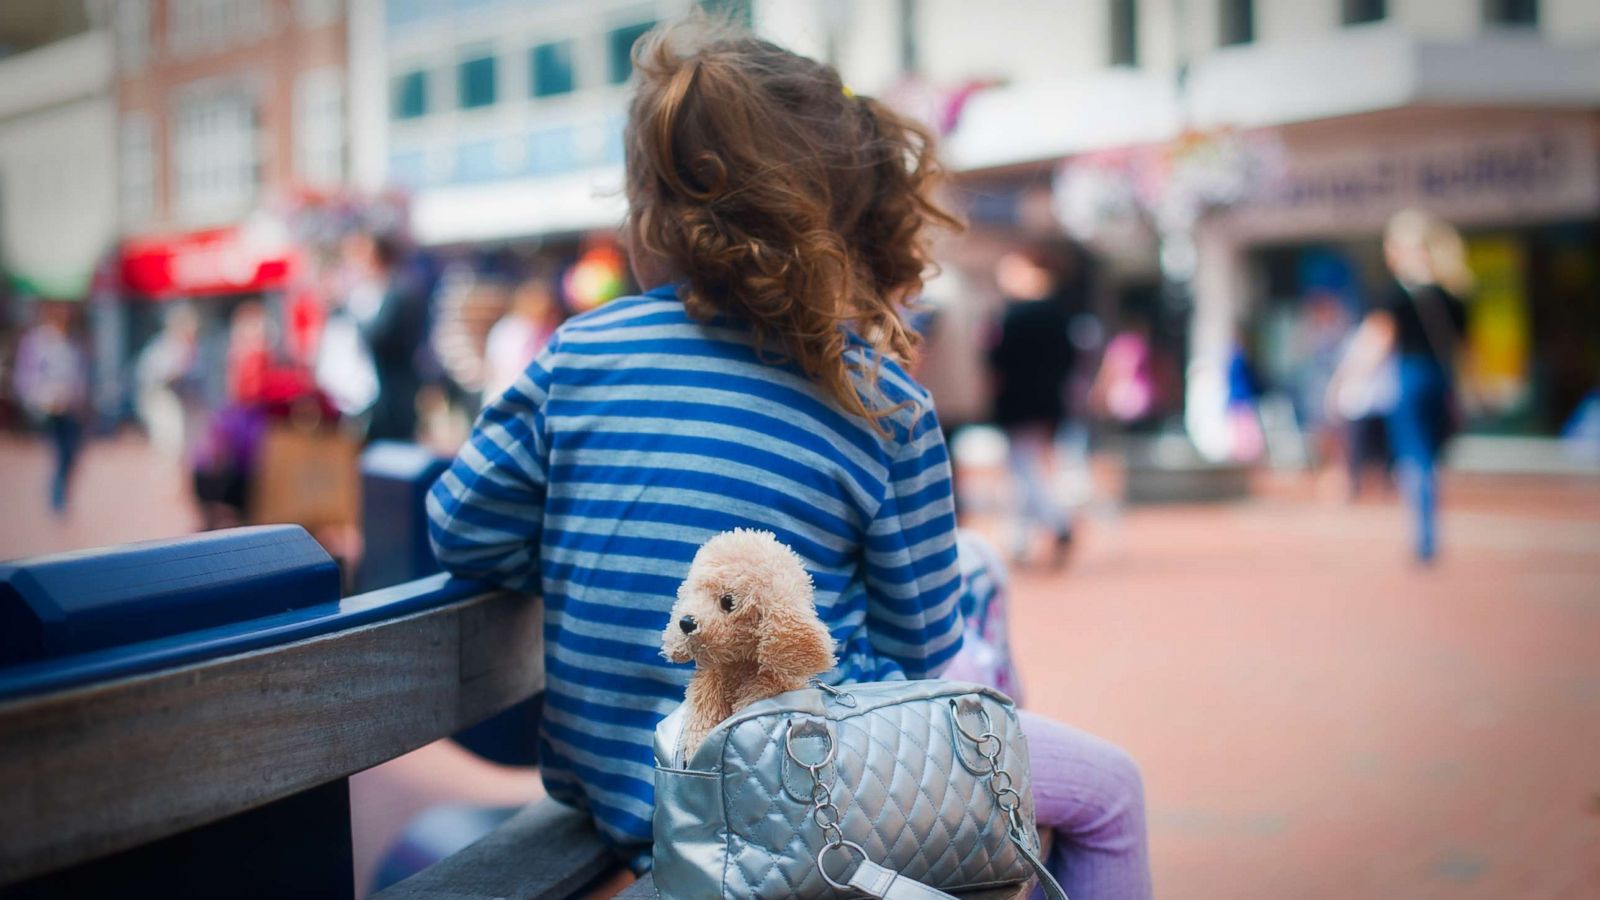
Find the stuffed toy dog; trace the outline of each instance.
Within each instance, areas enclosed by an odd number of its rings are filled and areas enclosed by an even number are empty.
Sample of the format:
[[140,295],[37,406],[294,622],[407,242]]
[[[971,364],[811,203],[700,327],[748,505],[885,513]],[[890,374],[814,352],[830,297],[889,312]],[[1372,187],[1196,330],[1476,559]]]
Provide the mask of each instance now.
[[662,655],[676,663],[693,661],[697,666],[686,691],[686,711],[682,743],[686,756],[692,754],[710,730],[734,712],[758,700],[807,686],[809,679],[835,666],[833,639],[815,612],[812,581],[795,553],[769,532],[739,529],[712,537],[697,551],[685,580],[680,586],[663,639]]

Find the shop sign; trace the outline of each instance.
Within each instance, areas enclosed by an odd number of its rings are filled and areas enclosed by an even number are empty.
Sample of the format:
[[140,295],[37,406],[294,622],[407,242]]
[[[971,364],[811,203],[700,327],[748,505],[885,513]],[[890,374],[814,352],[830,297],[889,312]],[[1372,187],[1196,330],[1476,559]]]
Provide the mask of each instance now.
[[169,237],[133,239],[125,243],[121,263],[123,286],[131,293],[148,297],[197,296],[263,292],[282,288],[287,282],[291,265],[290,252],[285,242],[247,227],[228,227]]
[[1373,135],[1353,133],[1343,139],[1315,142],[1289,136],[1283,169],[1277,178],[1264,181],[1228,215],[1229,223],[1252,233],[1333,232],[1380,227],[1394,212],[1407,207],[1424,207],[1460,225],[1501,224],[1544,219],[1593,216],[1600,207],[1600,178],[1594,132],[1586,123],[1552,121],[1530,127],[1481,131],[1468,129],[1400,131]]

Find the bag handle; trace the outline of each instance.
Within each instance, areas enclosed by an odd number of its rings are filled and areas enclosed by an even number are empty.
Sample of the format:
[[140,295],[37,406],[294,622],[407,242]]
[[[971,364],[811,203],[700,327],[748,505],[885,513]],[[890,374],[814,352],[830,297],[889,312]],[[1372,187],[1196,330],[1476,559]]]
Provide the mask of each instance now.
[[[841,888],[847,886],[871,897],[883,900],[958,900],[949,894],[905,876],[871,861],[863,855],[862,860],[845,885],[834,884]],[[1014,832],[1009,838],[1037,875],[1039,885],[1048,900],[1068,900],[1067,895],[1045,866]],[[833,883],[824,870],[824,878]],[[846,846],[855,846],[846,842]]]

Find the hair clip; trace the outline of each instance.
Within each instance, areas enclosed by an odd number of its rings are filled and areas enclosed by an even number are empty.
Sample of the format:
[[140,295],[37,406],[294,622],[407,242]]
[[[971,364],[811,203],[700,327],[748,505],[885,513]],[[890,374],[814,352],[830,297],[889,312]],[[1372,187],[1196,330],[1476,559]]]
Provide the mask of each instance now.
[[847,98],[852,99],[856,99],[856,93],[847,85],[842,85],[841,90],[843,95]]

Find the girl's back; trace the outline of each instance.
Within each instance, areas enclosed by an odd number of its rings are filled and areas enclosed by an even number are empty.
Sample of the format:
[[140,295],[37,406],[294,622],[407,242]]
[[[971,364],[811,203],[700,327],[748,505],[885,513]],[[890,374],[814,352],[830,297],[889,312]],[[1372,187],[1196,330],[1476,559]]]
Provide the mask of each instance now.
[[700,543],[736,526],[771,530],[802,557],[815,582],[818,610],[837,641],[840,663],[831,680],[866,680],[925,676],[959,647],[958,572],[945,447],[927,395],[893,363],[884,362],[878,384],[886,400],[905,404],[877,430],[861,417],[844,414],[802,371],[757,353],[750,329],[726,317],[696,321],[669,285],[569,321],[514,388],[486,410],[468,446],[429,495],[435,545],[446,568],[542,593],[545,608],[546,690],[540,767],[552,796],[588,807],[609,836],[623,843],[648,841],[653,790],[650,744],[654,727],[682,698],[690,670],[660,657],[660,636],[676,592]]

